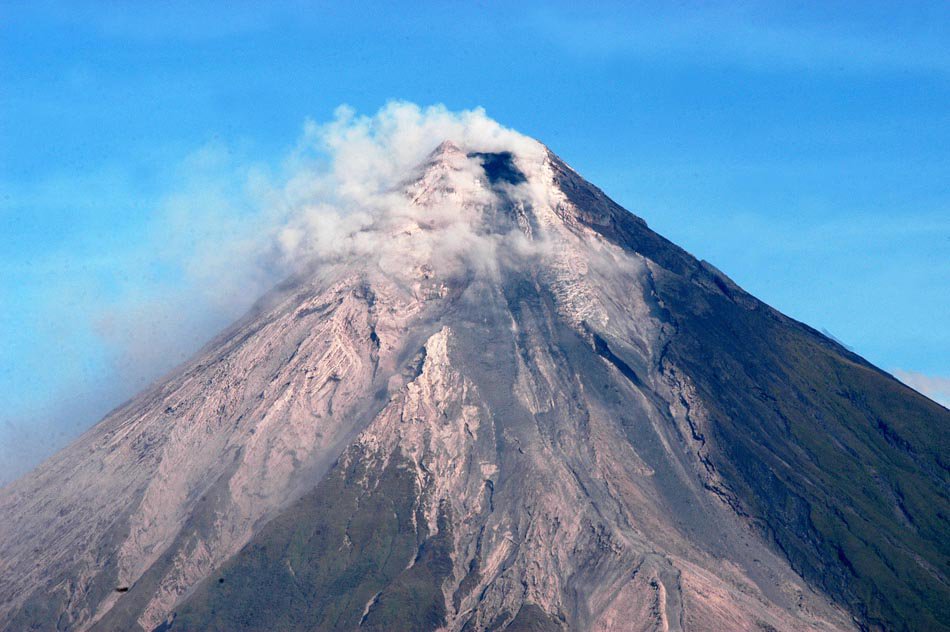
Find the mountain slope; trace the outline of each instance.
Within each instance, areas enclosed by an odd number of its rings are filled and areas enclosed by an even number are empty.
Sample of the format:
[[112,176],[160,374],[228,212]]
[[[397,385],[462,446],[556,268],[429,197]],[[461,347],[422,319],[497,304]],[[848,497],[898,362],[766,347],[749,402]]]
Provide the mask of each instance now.
[[[948,410],[910,389],[821,334],[786,317],[748,295],[711,266],[683,259],[675,246],[658,244],[658,238],[596,190],[585,206],[603,209],[590,225],[609,238],[634,250],[667,250],[656,258],[675,262],[656,276],[654,287],[675,330],[667,349],[670,365],[688,375],[706,407],[701,434],[711,434],[710,462],[763,530],[789,558],[796,570],[855,609],[862,621],[892,629],[944,629],[950,622],[947,575],[950,552],[947,521],[950,441]],[[697,295],[697,283],[713,290]],[[679,265],[685,274],[670,274]]]
[[948,629],[947,455],[950,414],[828,339],[752,298],[715,269],[660,237],[539,146],[465,148],[445,142],[399,187],[397,209],[359,228],[352,242],[371,244],[299,273],[179,372],[118,410],[70,447],[0,494],[0,624],[10,629],[192,630],[345,629],[553,630],[558,629]]

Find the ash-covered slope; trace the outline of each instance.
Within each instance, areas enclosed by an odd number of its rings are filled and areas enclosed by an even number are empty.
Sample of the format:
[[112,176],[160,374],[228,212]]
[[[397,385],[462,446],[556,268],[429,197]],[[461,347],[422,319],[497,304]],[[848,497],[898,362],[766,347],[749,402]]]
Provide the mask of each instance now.
[[127,630],[417,629],[482,630],[934,629],[948,627],[947,449],[950,413],[821,335],[758,302],[713,268],[664,240],[537,144],[521,142],[510,150],[442,144],[394,194],[400,204],[356,229],[342,254],[292,278],[177,374],[115,412],[70,447],[0,494],[0,629]]

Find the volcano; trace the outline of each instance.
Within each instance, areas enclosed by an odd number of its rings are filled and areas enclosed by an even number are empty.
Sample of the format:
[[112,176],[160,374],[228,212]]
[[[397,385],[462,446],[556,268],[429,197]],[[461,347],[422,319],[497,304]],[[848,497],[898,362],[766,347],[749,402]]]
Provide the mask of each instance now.
[[950,411],[917,393],[836,342],[752,297],[717,269],[659,236],[537,142],[484,146],[455,139],[435,147],[387,193],[388,212],[369,214],[339,240],[332,254],[304,264],[187,363],[115,411],[30,474],[0,490],[0,630],[293,630],[950,630],[950,503]]

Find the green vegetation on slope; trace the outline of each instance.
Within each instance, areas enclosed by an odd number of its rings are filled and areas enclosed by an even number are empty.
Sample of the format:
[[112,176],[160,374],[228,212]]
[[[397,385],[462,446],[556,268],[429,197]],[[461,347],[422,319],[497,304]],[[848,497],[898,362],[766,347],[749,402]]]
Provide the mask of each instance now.
[[341,629],[394,630],[431,630],[441,625],[445,615],[441,581],[452,570],[447,548],[450,537],[450,522],[441,515],[439,533],[429,538],[419,504],[414,472],[392,458],[384,470],[377,471],[362,458],[351,458],[348,467],[336,466],[316,488],[268,524],[242,551],[199,586],[194,595],[176,612],[170,631],[210,630],[232,631],[273,629],[288,630]]
[[780,314],[744,292],[722,274],[649,229],[647,225],[563,165],[555,175],[569,199],[579,207],[578,219],[615,243],[654,262],[655,299],[676,332],[665,351],[666,358],[689,375],[710,412],[712,462],[759,527],[786,556],[797,571],[851,611],[863,628],[889,630],[950,630],[950,429],[950,411],[903,385],[819,333]]
[[747,297],[735,295],[726,284],[697,301],[696,284],[672,275],[657,279],[658,294],[667,307],[677,331],[668,348],[669,358],[691,376],[709,409],[713,439],[712,461],[760,526],[804,576],[850,607],[862,624],[876,630],[950,630],[950,594],[946,575],[950,564],[950,527],[947,516],[950,475],[945,459],[950,450],[950,413],[808,328]]

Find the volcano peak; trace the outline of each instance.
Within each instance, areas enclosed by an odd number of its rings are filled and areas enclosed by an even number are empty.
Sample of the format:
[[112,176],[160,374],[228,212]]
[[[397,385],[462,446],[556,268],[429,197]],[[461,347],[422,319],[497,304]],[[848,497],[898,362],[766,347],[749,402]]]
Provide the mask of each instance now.
[[749,630],[946,629],[948,541],[944,516],[950,414],[821,334],[758,301],[714,269],[655,233],[536,142],[506,134],[477,143],[442,142],[392,189],[370,198],[375,205],[327,258],[286,284],[177,371],[113,412],[72,445],[0,493],[0,628],[92,630],[438,629],[445,630]]

